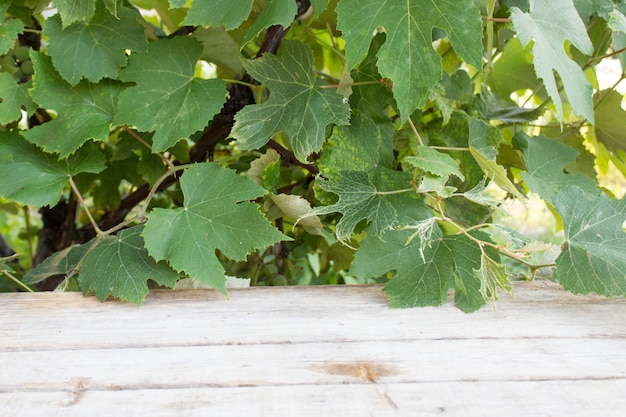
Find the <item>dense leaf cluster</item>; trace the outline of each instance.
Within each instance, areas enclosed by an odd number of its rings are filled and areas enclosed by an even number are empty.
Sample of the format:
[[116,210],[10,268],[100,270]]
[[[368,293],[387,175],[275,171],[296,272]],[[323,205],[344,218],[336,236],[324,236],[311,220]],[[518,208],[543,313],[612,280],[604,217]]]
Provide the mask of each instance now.
[[[226,275],[249,278],[255,285],[383,282],[392,307],[442,305],[453,289],[455,304],[464,311],[474,311],[508,287],[514,270],[531,277],[544,270],[571,292],[626,296],[626,205],[618,196],[622,183],[610,190],[599,186],[599,175],[626,175],[626,118],[616,86],[600,89],[595,68],[604,60],[619,59],[626,65],[626,4],[620,0],[410,0],[403,2],[372,0],[247,0],[243,1],[161,0],[17,0],[0,4],[0,260],[3,288],[77,289],[105,300],[109,295],[140,304],[152,286],[173,287],[186,276],[226,293]],[[498,224],[497,217],[509,200],[525,200],[531,192],[542,197],[564,231],[557,260],[540,260],[548,245]],[[19,237],[10,232],[15,223],[25,228]]]

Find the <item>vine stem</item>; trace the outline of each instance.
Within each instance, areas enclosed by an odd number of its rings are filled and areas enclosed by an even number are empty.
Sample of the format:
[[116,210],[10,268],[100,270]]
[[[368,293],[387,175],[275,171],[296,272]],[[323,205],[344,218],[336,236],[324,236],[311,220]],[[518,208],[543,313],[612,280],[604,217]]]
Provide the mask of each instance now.
[[385,84],[381,81],[363,81],[361,82],[347,83],[339,84],[323,85],[319,88],[338,88],[355,86],[366,85],[370,85]]
[[75,183],[71,175],[68,175],[70,185],[74,193],[78,199],[81,205],[85,211],[92,226],[97,235],[102,235],[103,233],[99,227],[91,214],[87,205],[83,197]]
[[[152,150],[152,147],[140,136],[126,125],[123,125],[122,128],[134,138],[143,145],[150,150]],[[159,153],[156,153],[159,157],[167,166],[171,168],[174,166],[172,162],[163,155]]]
[[145,221],[145,214],[150,201],[161,185],[166,179],[177,172],[186,169],[194,164],[186,164],[184,165],[174,166],[160,177],[151,188],[149,193],[140,209],[139,213],[128,220],[120,223],[101,233],[104,235],[109,235],[114,233],[138,221]]
[[414,134],[415,134],[418,141],[421,146],[424,146],[424,143],[421,137],[412,120],[409,115],[407,120]]
[[441,216],[441,220],[453,226],[461,233],[478,245],[483,255],[486,255],[483,248],[486,246],[490,247],[496,250],[501,254],[510,258],[522,264],[530,269],[533,277],[535,276],[537,270],[544,268],[557,266],[555,263],[535,265],[524,260],[514,253],[498,245],[478,239],[471,235],[468,231],[476,230],[480,228],[489,226],[489,224],[483,224],[475,225],[470,228],[465,228],[452,219],[446,216],[441,206],[439,199],[436,203],[436,210]]
[[27,292],[35,292],[10,273],[7,271],[2,271],[3,276],[4,275]]
[[221,80],[227,83],[236,84],[237,84],[245,86],[249,88],[254,91],[257,91],[259,87],[259,86],[244,81],[233,79],[223,79]]
[[391,195],[404,193],[409,192],[415,192],[415,189],[413,188],[410,188],[406,189],[397,190],[389,191],[378,191],[377,190],[376,195]]

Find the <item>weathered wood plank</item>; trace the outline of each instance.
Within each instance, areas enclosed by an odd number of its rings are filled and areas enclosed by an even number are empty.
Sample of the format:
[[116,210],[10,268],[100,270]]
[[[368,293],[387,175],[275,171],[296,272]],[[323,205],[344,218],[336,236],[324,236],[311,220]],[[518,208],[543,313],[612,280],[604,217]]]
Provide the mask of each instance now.
[[626,300],[574,296],[547,282],[516,284],[514,298],[503,294],[495,310],[489,307],[468,316],[451,306],[404,310],[389,310],[380,286],[349,287],[255,288],[231,291],[229,301],[214,291],[203,290],[154,292],[140,309],[120,302],[103,303],[76,293],[0,294],[0,415],[41,416],[126,415],[178,416],[182,415],[309,416],[330,415],[353,416],[400,416],[430,414],[486,416],[518,415],[621,416],[626,407]]

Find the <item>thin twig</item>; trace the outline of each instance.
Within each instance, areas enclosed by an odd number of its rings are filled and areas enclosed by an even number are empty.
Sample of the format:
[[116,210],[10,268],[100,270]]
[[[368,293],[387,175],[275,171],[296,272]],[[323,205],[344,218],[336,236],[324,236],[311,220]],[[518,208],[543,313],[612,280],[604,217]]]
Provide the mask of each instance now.
[[79,201],[81,205],[85,211],[88,218],[97,235],[101,235],[103,232],[98,226],[96,222],[91,214],[87,205],[82,195],[78,189],[71,175],[68,175],[70,185],[72,189]]

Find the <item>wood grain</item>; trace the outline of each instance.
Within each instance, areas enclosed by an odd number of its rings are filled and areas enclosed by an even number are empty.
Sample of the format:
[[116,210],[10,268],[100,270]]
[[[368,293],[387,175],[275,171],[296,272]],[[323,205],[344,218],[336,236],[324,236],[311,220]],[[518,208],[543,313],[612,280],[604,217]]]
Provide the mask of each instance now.
[[380,286],[301,287],[254,288],[231,290],[228,299],[211,290],[155,291],[140,308],[115,301],[100,303],[95,298],[69,293],[0,294],[0,416],[240,416],[401,416],[424,415],[483,416],[623,416],[626,402],[626,300],[568,294],[551,282],[532,282],[515,284],[513,297],[503,293],[496,306],[468,315],[450,305],[434,308],[390,310]]

